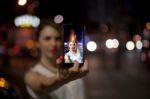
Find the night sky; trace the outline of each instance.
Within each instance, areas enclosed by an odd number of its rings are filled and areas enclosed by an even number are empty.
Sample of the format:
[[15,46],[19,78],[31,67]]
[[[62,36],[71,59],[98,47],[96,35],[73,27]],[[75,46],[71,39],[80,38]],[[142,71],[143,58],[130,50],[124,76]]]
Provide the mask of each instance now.
[[[150,21],[150,9],[149,7],[150,1],[146,0],[39,0],[40,4],[39,5],[35,10],[35,15],[36,15],[42,18],[45,17],[53,17],[58,14],[60,14],[64,15],[65,19],[64,21],[67,23],[71,23],[69,22],[76,23],[86,23],[84,22],[88,20],[89,13],[90,11],[92,6],[87,6],[90,5],[92,2],[93,4],[93,5],[100,1],[105,3],[107,9],[108,6],[108,9],[112,7],[117,5],[120,10],[121,8],[120,12],[113,13],[116,14],[116,13],[119,14],[128,15],[138,19],[141,23],[141,24],[147,21]],[[28,0],[28,2],[26,6],[22,7],[17,6],[17,0],[2,0],[0,4],[0,23],[6,22],[7,20],[11,20],[15,18],[18,14],[19,15],[27,13],[27,11],[26,9],[30,2],[35,1],[33,0]],[[100,6],[104,6],[102,5],[97,5],[98,6],[93,6],[94,9],[98,8]],[[107,10],[105,8],[101,10]],[[115,1],[115,5],[113,5],[114,3]],[[109,17],[109,14],[108,15]]]

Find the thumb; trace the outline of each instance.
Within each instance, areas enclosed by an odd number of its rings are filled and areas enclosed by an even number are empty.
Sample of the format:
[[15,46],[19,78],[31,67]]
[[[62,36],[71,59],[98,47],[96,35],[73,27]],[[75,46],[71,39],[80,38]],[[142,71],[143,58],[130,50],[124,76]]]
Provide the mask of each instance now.
[[63,56],[61,54],[58,59],[57,58],[56,62],[58,65],[62,63],[63,61]]

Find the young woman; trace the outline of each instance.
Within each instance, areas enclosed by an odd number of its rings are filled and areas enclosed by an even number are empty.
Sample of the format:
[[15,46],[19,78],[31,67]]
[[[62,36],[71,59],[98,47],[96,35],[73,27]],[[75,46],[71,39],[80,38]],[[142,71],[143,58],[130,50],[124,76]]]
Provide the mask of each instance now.
[[79,63],[75,60],[73,66],[69,68],[63,68],[62,64],[63,56],[61,56],[62,52],[62,47],[63,43],[62,38],[63,37],[62,34],[61,29],[55,24],[47,19],[42,21],[38,29],[37,36],[38,38],[37,43],[38,43],[41,54],[39,62],[25,74],[25,82],[27,86],[27,90],[33,99],[84,99],[84,93],[83,82],[80,78],[84,76],[88,73],[89,69],[87,60],[85,60],[84,65],[85,66],[79,67]]
[[80,53],[77,43],[78,45],[76,38],[76,36],[73,30],[72,31],[71,29],[70,34],[68,45],[68,50],[70,50],[66,53],[65,54],[65,58],[64,56],[65,60],[65,63],[72,63],[76,60],[78,63],[82,63],[82,59],[83,57],[81,55],[81,51]]
[[82,57],[80,52],[77,46],[77,43],[73,41],[69,41],[68,46],[69,51],[65,54],[65,63],[72,63],[76,60],[78,63],[82,63]]

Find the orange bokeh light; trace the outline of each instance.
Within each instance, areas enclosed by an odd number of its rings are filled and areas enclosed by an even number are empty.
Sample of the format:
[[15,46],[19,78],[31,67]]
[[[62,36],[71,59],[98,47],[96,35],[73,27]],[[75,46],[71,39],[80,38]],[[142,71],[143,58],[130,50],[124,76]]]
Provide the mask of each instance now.
[[0,87],[5,87],[6,81],[4,78],[0,78]]

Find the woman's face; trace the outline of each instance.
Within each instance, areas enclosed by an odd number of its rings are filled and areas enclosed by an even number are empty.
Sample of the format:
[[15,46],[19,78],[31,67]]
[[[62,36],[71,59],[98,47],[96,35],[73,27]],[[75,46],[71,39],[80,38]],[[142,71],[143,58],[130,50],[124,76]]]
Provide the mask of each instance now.
[[70,51],[71,51],[75,52],[77,48],[77,46],[75,42],[69,42],[69,46],[68,46]]
[[58,57],[58,53],[59,55],[61,51],[62,43],[61,34],[54,28],[50,26],[47,26],[41,30],[40,33],[38,42],[40,47],[41,53],[43,55],[49,58],[53,58]]

